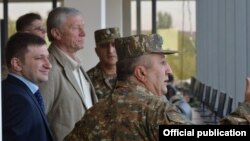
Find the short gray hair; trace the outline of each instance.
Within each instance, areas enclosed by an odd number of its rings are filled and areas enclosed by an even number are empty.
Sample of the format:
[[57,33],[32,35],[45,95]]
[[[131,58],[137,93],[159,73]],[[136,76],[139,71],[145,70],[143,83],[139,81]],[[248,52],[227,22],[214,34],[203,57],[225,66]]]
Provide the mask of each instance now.
[[53,41],[53,37],[51,33],[51,29],[56,28],[61,29],[62,22],[63,24],[68,16],[81,15],[81,12],[78,10],[74,8],[64,7],[58,7],[54,9],[49,13],[47,21],[47,33],[49,41]]
[[143,55],[138,57],[128,58],[122,60],[118,60],[116,64],[117,70],[117,80],[122,81],[128,80],[128,78],[134,74],[134,69],[135,71],[136,66],[141,65],[145,67],[147,69],[151,67],[152,66],[152,62],[148,56],[152,54],[146,54],[148,55]]

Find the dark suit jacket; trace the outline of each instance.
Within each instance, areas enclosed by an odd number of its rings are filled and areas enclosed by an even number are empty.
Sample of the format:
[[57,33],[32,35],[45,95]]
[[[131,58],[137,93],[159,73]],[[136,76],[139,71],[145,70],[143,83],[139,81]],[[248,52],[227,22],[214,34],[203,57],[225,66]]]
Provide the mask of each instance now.
[[2,109],[3,137],[3,141],[53,141],[52,136],[47,121],[46,115],[42,111],[35,97],[27,86],[23,82],[16,78],[10,75],[8,75],[7,79],[2,82]]

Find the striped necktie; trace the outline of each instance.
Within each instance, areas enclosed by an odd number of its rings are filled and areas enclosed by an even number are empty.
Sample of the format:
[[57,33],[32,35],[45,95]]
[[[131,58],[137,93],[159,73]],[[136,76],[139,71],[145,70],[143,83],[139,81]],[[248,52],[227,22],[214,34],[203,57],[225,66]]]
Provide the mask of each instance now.
[[43,99],[39,90],[39,89],[34,93],[36,94],[34,94],[43,112],[45,112],[45,109]]

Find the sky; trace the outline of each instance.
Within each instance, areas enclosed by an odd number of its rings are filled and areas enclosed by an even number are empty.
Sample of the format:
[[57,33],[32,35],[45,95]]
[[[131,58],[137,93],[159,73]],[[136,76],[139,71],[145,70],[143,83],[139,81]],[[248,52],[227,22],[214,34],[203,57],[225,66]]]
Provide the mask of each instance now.
[[[157,3],[157,11],[166,12],[167,12],[172,15],[173,23],[173,28],[177,29],[178,30],[191,31],[195,31],[196,27],[196,16],[195,1],[160,1],[158,2]],[[13,20],[15,20],[20,16],[28,12],[38,12],[43,18],[47,18],[48,13],[52,8],[52,3],[50,2],[40,2],[38,3],[10,3],[9,6],[9,17]],[[152,26],[151,17],[152,16],[151,9],[151,2],[149,1],[145,1],[141,3],[142,8],[141,9],[142,16],[141,14],[142,20],[142,30],[150,30]],[[132,6],[131,10],[132,20],[131,25],[132,23],[132,30],[136,30],[136,3],[134,0],[131,4]],[[4,5],[0,4],[0,19],[4,18],[3,17],[3,6]],[[183,9],[185,12],[184,16],[183,13]]]

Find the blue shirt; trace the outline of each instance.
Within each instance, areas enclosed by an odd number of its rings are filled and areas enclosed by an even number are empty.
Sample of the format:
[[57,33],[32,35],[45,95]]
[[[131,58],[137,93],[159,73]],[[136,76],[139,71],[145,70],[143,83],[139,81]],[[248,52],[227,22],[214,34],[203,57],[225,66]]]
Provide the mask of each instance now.
[[19,75],[12,73],[10,73],[8,74],[20,80],[24,83],[25,83],[28,88],[30,89],[33,94],[39,89],[38,86],[29,80]]

